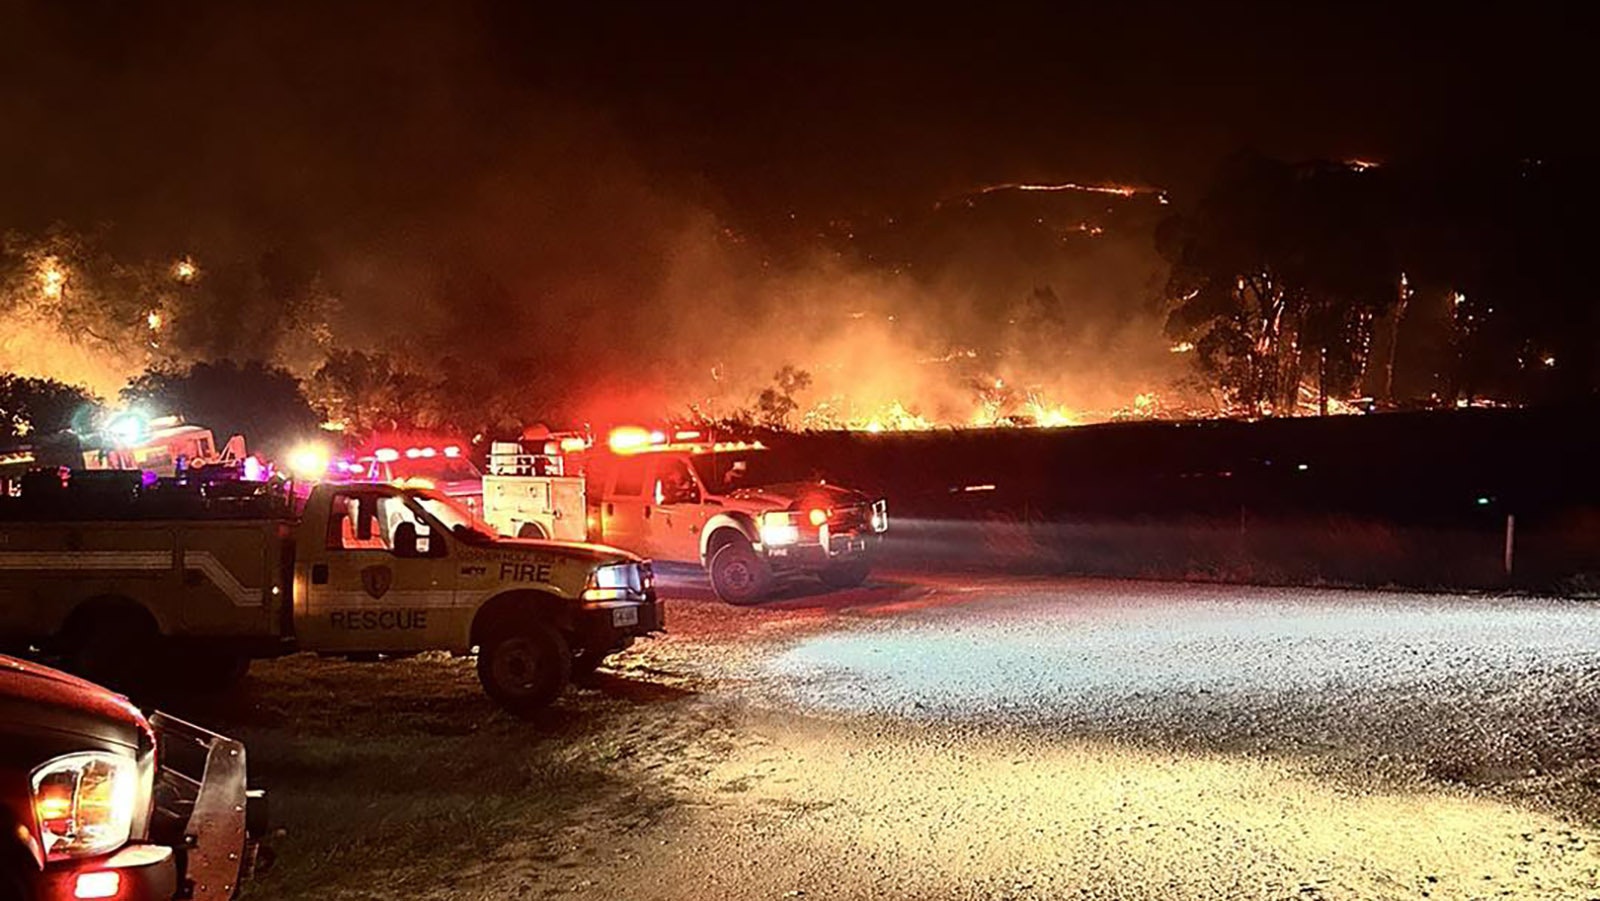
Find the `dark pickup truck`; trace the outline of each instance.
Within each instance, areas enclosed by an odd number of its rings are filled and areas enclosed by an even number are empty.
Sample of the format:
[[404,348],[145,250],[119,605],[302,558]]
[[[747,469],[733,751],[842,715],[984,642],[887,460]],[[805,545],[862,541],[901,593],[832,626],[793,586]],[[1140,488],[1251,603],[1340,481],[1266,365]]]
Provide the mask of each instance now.
[[245,750],[240,743],[160,713],[146,717],[123,696],[49,667],[0,655],[0,901],[56,901],[60,899],[191,899],[217,901],[233,897],[253,865],[266,818],[265,796],[247,789]]

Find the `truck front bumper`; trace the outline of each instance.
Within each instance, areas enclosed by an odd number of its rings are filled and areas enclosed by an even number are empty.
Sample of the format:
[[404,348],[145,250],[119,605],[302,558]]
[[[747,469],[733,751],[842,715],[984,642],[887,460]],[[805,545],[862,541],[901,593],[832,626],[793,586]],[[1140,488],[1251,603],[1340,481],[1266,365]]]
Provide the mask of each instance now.
[[765,557],[775,573],[801,570],[812,571],[836,564],[854,562],[870,558],[880,539],[878,534],[858,532],[820,535],[826,542],[792,544],[783,546],[767,545],[762,548]]
[[665,607],[652,589],[640,598],[588,602],[582,608],[576,627],[576,646],[586,649],[594,648],[613,649],[625,646],[634,638],[665,630]]
[[74,901],[87,898],[112,898],[122,901],[171,901],[178,893],[177,863],[173,849],[164,845],[133,843],[105,856],[51,863],[38,873],[32,895],[40,901]]
[[266,794],[248,789],[245,747],[242,743],[158,711],[149,718],[156,733],[161,766],[157,773],[155,814],[151,826],[151,837],[180,850],[177,855],[177,877],[183,890],[181,897],[202,901],[226,901],[236,896],[241,881],[252,873],[268,825]]

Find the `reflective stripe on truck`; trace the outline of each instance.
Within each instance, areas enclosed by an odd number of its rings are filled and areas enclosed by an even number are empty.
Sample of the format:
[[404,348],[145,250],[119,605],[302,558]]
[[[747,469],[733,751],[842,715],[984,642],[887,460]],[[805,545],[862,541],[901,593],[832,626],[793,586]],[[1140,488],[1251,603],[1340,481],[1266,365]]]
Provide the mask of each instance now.
[[200,572],[237,607],[262,607],[264,588],[243,585],[226,566],[210,552],[200,551],[135,551],[0,551],[0,571],[81,571],[85,570],[158,572],[173,569],[174,553],[180,556],[182,569]]

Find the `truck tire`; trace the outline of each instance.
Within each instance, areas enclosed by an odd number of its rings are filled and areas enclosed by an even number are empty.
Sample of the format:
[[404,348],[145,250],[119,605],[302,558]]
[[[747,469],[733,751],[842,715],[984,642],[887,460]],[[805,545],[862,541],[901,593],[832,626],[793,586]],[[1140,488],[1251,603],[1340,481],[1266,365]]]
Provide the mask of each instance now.
[[748,542],[740,539],[722,546],[712,556],[708,567],[711,584],[716,595],[726,603],[740,605],[752,603],[766,597],[773,580],[770,568],[766,561],[756,554]]
[[542,623],[527,621],[510,621],[493,630],[480,644],[477,660],[477,673],[486,694],[508,712],[520,717],[531,717],[554,701],[566,687],[571,678],[573,657],[567,642],[557,631]]
[[543,528],[537,523],[529,522],[524,524],[518,529],[517,538],[522,539],[547,540],[548,538]]
[[859,586],[865,581],[870,571],[870,563],[865,560],[833,564],[819,571],[818,575],[825,585],[833,589],[846,589]]

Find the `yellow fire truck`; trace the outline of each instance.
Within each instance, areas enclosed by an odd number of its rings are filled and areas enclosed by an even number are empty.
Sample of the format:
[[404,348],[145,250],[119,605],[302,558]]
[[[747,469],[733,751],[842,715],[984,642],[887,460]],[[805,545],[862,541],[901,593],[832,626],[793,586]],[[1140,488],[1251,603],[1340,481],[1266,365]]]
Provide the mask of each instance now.
[[298,517],[290,514],[294,501],[255,483],[232,483],[207,489],[165,481],[145,486],[137,473],[78,473],[63,481],[57,473],[42,473],[15,498],[0,500],[0,647],[40,647],[104,682],[128,684],[161,659],[181,661],[193,678],[218,679],[250,658],[302,651],[351,656],[400,655],[428,650],[477,655],[477,670],[486,693],[511,712],[524,716],[554,700],[574,673],[592,669],[607,655],[664,626],[649,562],[609,547],[502,540],[442,493],[385,484],[322,482],[312,489]]

